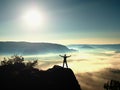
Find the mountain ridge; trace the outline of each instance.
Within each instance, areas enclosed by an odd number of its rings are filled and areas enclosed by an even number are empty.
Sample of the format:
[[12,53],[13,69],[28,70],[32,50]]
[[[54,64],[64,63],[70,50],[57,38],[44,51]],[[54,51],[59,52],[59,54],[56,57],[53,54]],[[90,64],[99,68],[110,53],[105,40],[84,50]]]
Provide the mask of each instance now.
[[64,45],[60,44],[50,43],[38,43],[24,42],[0,42],[0,54],[15,54],[30,55],[42,54],[55,53],[65,53],[73,51],[73,50],[70,49]]

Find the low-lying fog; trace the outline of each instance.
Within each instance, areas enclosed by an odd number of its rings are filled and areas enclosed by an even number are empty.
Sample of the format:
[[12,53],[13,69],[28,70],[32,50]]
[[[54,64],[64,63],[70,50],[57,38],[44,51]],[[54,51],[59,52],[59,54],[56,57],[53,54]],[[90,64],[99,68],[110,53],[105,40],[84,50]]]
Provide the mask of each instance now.
[[[67,53],[67,55],[71,55],[72,56],[67,59],[69,68],[71,68],[74,72],[76,76],[76,77],[79,82],[81,86],[82,90],[104,90],[103,86],[106,81],[107,83],[107,80],[111,80],[112,79],[120,81],[120,52],[118,50],[114,49],[97,48],[93,49],[87,48],[81,48],[83,49],[78,49],[78,52],[71,53]],[[45,70],[49,68],[51,68],[55,65],[59,65],[62,66],[63,64],[63,58],[59,56],[60,55],[56,53],[56,54],[39,55],[27,56],[22,55],[25,59],[26,60],[38,60],[38,65],[36,67],[40,69]],[[1,61],[2,60],[4,56],[0,56]],[[10,56],[5,56],[8,57]],[[63,53],[62,55],[64,55]]]

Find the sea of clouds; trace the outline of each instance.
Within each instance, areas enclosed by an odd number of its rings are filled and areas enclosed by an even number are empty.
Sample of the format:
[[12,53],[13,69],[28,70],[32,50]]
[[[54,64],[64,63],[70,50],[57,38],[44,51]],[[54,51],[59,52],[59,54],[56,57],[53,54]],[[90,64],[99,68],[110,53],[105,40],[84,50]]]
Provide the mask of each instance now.
[[[114,46],[107,48],[108,47],[92,46],[94,47],[88,46],[81,46],[77,47],[69,47],[69,48],[78,50],[76,52],[68,53],[66,54],[72,56],[67,59],[69,68],[71,68],[75,74],[78,81],[82,89],[83,90],[104,90],[103,85],[104,87],[104,83],[105,83],[109,80],[113,79],[114,80],[120,81],[120,48]],[[33,56],[24,56],[25,58],[25,60],[38,60],[38,65],[36,67],[43,70],[48,70],[46,69],[51,68],[55,65],[59,65],[62,66],[63,64],[63,58],[59,56],[60,55],[56,53],[56,54],[39,55]],[[0,56],[1,61],[3,58],[3,56]]]

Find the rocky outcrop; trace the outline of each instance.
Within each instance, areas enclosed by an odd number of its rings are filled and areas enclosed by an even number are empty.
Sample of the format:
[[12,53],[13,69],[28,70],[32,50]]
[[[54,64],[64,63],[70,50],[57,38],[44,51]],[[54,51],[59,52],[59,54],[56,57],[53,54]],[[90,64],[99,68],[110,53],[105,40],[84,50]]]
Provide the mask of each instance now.
[[6,88],[13,89],[30,89],[47,90],[81,90],[80,86],[77,81],[75,76],[72,70],[68,68],[64,68],[60,66],[56,66],[56,65],[52,68],[49,69],[45,71],[40,70],[33,68],[29,68],[25,66],[23,65],[25,64],[19,63],[21,64],[13,65],[8,65],[0,66],[0,83],[1,81],[0,87],[6,89]]

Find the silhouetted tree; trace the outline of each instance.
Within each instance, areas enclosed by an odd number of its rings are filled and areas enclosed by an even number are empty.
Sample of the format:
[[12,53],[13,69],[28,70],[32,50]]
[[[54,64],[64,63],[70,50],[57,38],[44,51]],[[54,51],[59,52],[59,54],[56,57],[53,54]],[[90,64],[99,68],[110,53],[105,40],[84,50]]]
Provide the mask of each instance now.
[[2,59],[4,60],[2,61],[1,62],[1,66],[8,65],[18,65],[22,64],[23,65],[27,67],[25,68],[30,67],[35,67],[33,66],[37,65],[38,61],[37,63],[37,60],[33,61],[34,62],[30,61],[25,63],[24,60],[24,58],[22,56],[14,55],[12,56],[10,56],[12,57],[7,59],[7,58]]
[[22,56],[21,56],[13,55],[15,56],[11,56],[11,58],[7,58],[9,59],[5,58],[4,57],[3,61],[1,61],[1,66],[13,64],[19,63],[23,63],[24,59]]
[[115,80],[109,80],[111,81],[106,81],[108,82],[104,84],[104,89],[109,90],[120,90],[120,82]]
[[30,62],[27,62],[26,66],[29,68],[31,68],[37,65],[38,61],[36,60],[32,62],[28,61]]

